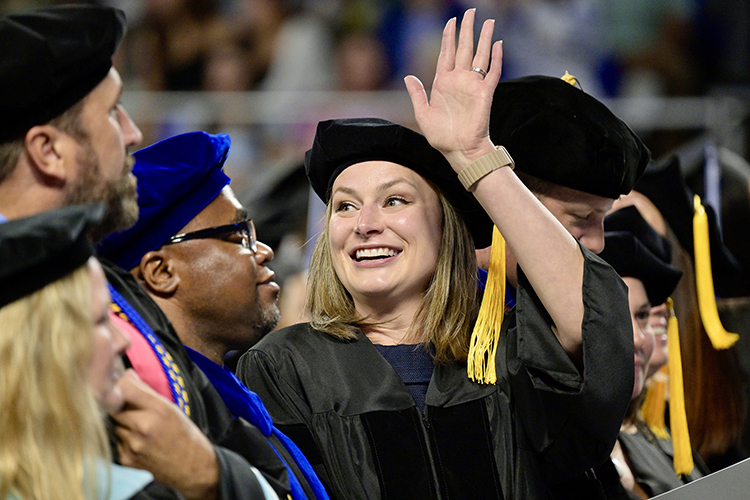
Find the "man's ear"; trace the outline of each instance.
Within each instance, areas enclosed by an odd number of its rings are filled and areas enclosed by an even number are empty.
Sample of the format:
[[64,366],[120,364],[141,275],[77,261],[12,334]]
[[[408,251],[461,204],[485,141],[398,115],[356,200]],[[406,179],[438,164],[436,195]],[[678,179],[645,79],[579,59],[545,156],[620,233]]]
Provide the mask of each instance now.
[[146,253],[142,258],[136,270],[136,276],[150,293],[166,298],[172,296],[177,290],[181,279],[176,271],[175,261],[168,254],[162,250],[154,250]]
[[29,162],[35,172],[43,178],[45,182],[56,184],[63,184],[75,175],[72,169],[76,168],[76,153],[73,149],[77,143],[72,137],[51,125],[45,124],[31,127],[25,135],[25,152]]

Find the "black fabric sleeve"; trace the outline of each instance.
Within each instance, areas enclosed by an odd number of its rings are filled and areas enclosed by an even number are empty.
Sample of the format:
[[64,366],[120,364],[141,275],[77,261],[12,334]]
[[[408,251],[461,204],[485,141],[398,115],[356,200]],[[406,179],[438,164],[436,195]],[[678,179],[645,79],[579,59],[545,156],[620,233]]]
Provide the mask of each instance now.
[[[244,458],[237,454],[227,449],[220,447],[215,447],[219,464],[219,493],[218,498],[222,500],[251,500],[264,499],[265,496],[256,476]],[[281,491],[270,481],[269,482],[278,495]],[[281,499],[285,497],[280,495]],[[267,479],[267,475],[263,474]]]
[[633,389],[633,350],[632,331],[626,286],[610,266],[581,245],[584,258],[583,292],[584,316],[582,325],[583,343],[583,365],[579,368],[568,356],[553,333],[549,316],[523,274],[519,271],[519,285],[516,310],[516,327],[509,330],[507,358],[517,423],[523,430],[536,452],[543,457],[547,474],[552,481],[573,477],[605,461],[615,442]]
[[184,497],[175,490],[159,483],[152,482],[130,499],[133,500],[184,500]]

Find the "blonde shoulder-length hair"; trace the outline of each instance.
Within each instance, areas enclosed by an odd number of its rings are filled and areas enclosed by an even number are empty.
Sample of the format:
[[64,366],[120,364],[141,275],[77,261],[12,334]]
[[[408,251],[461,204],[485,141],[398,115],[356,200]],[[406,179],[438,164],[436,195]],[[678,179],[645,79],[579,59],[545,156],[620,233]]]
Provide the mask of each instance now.
[[[470,337],[478,312],[476,255],[473,240],[466,225],[457,212],[440,191],[434,188],[442,208],[442,237],[435,271],[423,297],[421,305],[411,324],[410,334],[420,333],[425,342],[434,346],[434,360],[440,364],[450,360],[466,360],[468,353]],[[306,308],[311,326],[342,340],[352,340],[356,338],[356,330],[372,324],[364,317],[357,315],[353,300],[334,271],[329,237],[332,204],[329,199],[325,217],[325,226],[315,245],[311,258],[306,299]]]
[[0,309],[0,425],[0,500],[11,493],[25,500],[96,499],[95,466],[98,459],[109,460],[109,447],[103,418],[88,380],[88,370],[93,347],[93,331],[91,311],[91,284],[88,264],[35,292]]

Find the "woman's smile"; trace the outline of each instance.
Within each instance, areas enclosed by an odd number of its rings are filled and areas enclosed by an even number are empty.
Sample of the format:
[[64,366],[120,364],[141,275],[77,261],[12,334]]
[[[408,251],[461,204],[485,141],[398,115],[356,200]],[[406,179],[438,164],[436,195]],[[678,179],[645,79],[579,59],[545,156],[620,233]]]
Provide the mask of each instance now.
[[382,261],[401,254],[401,250],[388,247],[376,247],[374,248],[363,248],[355,250],[353,257],[355,261],[360,262]]

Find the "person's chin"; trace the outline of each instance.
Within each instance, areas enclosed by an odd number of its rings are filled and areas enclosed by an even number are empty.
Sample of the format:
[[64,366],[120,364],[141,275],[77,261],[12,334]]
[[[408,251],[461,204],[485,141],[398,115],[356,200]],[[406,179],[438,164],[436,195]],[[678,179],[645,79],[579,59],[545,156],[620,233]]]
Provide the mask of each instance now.
[[280,319],[280,311],[278,307],[276,302],[265,309],[263,316],[262,334],[263,336],[273,330],[277,325]]

